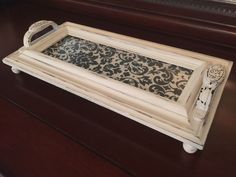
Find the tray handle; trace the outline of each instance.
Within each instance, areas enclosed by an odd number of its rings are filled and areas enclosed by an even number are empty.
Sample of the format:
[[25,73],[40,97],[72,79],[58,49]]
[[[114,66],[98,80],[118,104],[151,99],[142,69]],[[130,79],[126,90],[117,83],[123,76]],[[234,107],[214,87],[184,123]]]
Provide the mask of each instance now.
[[211,103],[213,95],[218,86],[222,83],[225,77],[226,73],[225,67],[224,66],[220,64],[215,64],[217,65],[213,65],[206,70],[203,77],[203,82],[197,100],[194,111],[193,118],[198,121],[203,121],[204,123],[205,117],[209,109],[209,107]]
[[[31,25],[26,33],[25,33],[23,41],[24,46],[27,47],[31,46],[33,43],[49,34],[54,31],[58,29],[58,25],[54,22],[52,21],[43,20],[36,22]],[[36,34],[40,32],[49,27],[51,26],[54,29],[48,32],[36,39],[32,41],[32,37]]]

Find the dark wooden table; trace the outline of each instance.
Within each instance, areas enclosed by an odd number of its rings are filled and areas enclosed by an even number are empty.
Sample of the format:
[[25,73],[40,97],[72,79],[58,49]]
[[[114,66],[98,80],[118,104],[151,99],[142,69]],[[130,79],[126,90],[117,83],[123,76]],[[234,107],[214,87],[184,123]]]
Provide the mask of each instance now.
[[[236,177],[236,74],[234,66],[219,106],[204,150],[192,155],[185,153],[182,148],[182,143],[108,110],[23,73],[16,75],[11,72],[9,67],[0,62],[0,172],[7,177],[50,177],[107,176],[111,177],[120,176],[157,177]],[[30,24],[41,19],[53,20],[59,24],[65,21],[70,21],[146,39],[170,45],[189,49],[233,60],[235,55],[234,51],[224,48],[185,39],[178,38],[172,35],[153,33],[113,23],[67,13],[52,8],[25,4],[19,4],[13,6],[1,8],[0,15],[0,57],[2,58],[19,48],[22,44],[23,36]]]

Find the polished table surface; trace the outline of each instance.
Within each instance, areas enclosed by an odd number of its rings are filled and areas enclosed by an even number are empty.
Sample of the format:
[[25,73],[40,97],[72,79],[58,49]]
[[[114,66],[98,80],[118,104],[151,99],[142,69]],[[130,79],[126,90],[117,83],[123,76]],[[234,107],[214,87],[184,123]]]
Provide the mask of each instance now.
[[[111,176],[164,177],[232,177],[236,176],[236,73],[234,65],[221,100],[204,149],[192,155],[185,153],[182,148],[182,143],[106,109],[92,103],[35,78],[23,73],[16,75],[11,72],[10,68],[1,62],[0,67],[0,174],[11,177],[44,177]],[[59,24],[65,21],[69,21],[146,39],[170,45],[193,50],[233,60],[235,56],[235,52],[229,49],[173,36],[169,34],[155,34],[126,26],[74,14],[40,6],[21,4],[8,7],[2,7],[0,13],[0,57],[2,58],[21,47],[23,36],[30,24],[40,19],[53,20]]]

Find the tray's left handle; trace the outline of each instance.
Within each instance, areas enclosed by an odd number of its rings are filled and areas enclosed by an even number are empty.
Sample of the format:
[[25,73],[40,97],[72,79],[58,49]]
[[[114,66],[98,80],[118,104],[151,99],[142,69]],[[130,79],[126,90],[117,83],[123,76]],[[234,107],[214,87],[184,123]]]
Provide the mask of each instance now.
[[[25,33],[23,41],[25,47],[28,47],[32,45],[33,43],[49,34],[50,33],[58,29],[58,25],[54,22],[52,21],[43,20],[36,22],[30,26],[27,32]],[[52,30],[51,31],[46,33],[38,38],[32,41],[32,37],[36,34],[44,30],[49,27],[52,27]]]

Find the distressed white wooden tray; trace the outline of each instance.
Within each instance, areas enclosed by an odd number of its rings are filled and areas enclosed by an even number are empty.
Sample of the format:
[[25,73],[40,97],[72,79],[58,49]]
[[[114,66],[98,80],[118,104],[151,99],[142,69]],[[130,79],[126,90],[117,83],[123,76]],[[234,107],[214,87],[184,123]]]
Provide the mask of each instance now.
[[[89,27],[68,22],[58,26],[55,22],[42,20],[33,24],[26,33],[24,37],[24,46],[15,52],[3,59],[4,63],[11,66],[13,72],[18,74],[22,71],[68,91],[116,112],[176,139],[182,142],[185,150],[189,153],[194,153],[198,149],[202,150],[227,79],[232,66],[232,62],[222,59],[150,42]],[[45,32],[42,36],[33,40],[35,35]]]

